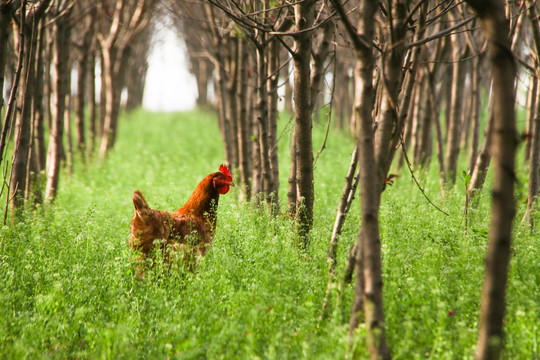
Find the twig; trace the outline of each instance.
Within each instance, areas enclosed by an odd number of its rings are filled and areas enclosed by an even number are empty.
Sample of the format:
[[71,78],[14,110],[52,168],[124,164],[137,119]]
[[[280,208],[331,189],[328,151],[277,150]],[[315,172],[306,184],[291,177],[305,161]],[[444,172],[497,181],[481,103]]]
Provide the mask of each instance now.
[[422,194],[431,205],[437,209],[437,210],[446,215],[449,216],[449,214],[444,211],[431,201],[429,197],[426,195],[425,191],[420,184],[417,179],[413,172],[411,164],[406,151],[403,138],[403,134],[401,134],[400,137],[401,148],[408,168],[412,177]]
[[[313,164],[314,168],[316,164],[319,157],[326,147],[327,140],[328,138],[330,125],[333,106],[332,107],[333,101],[331,101],[329,103],[329,109],[328,113],[326,130],[324,139],[320,149],[318,151],[314,161],[314,166]],[[334,65],[334,73],[337,66],[337,62],[336,49],[334,49],[334,57],[333,61]],[[331,99],[333,100],[335,91],[335,81],[332,82]]]
[[0,165],[1,165],[5,148],[7,141],[7,132],[12,128],[11,124],[11,120],[15,107],[15,103],[23,65],[24,57],[24,29],[26,6],[26,1],[23,1],[21,9],[21,21],[19,39],[19,44],[18,63],[14,78],[4,122],[2,130],[2,134],[0,140]]
[[477,15],[472,15],[461,22],[449,28],[443,30],[437,33],[407,45],[406,48],[413,48],[411,47],[422,45],[426,43],[434,40],[448,35],[453,31],[465,25],[470,22],[477,17],[475,16]]
[[326,313],[329,301],[329,297],[332,286],[335,280],[335,270],[337,262],[336,256],[337,248],[343,225],[345,221],[353,200],[359,183],[360,175],[360,168],[357,172],[358,162],[358,145],[356,145],[351,156],[351,161],[347,175],[345,184],[340,203],[338,206],[336,217],[333,229],[328,252],[329,272],[329,277],[326,291],[319,320],[322,320]]

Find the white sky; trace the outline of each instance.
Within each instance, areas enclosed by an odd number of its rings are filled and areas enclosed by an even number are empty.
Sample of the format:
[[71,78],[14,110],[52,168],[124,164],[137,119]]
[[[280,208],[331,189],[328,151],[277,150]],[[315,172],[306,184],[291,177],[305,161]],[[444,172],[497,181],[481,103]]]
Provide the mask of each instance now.
[[169,111],[188,110],[194,107],[197,94],[196,83],[194,77],[188,72],[187,68],[184,42],[178,39],[174,31],[171,27],[165,25],[157,28],[155,36],[155,40],[148,60],[149,66],[147,74],[143,104],[144,109],[156,111]]

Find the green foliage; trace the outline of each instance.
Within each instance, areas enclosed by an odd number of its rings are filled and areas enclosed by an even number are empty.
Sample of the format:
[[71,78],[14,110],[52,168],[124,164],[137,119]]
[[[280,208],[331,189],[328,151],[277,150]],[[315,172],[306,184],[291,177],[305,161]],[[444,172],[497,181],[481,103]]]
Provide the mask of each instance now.
[[[353,292],[351,285],[343,288],[340,301],[332,300],[330,317],[319,320],[327,279],[327,247],[353,144],[348,137],[332,132],[315,168],[315,225],[308,250],[299,250],[293,224],[286,216],[271,217],[251,204],[239,203],[237,187],[220,199],[217,233],[213,245],[194,274],[180,266],[165,267],[159,260],[141,282],[134,277],[128,240],[132,210],[131,193],[139,187],[152,207],[171,210],[181,206],[202,177],[215,170],[223,160],[223,146],[213,115],[204,113],[160,114],[139,111],[121,121],[117,145],[106,161],[77,166],[71,179],[65,173],[55,204],[27,212],[21,222],[3,227],[0,232],[0,359],[37,358],[322,359],[348,359],[354,354],[366,359],[364,327],[360,326],[354,350],[347,341],[347,327]],[[388,340],[395,359],[473,359],[479,319],[479,304],[489,223],[489,193],[484,191],[477,208],[469,210],[469,231],[464,230],[463,205],[464,189],[459,186],[440,199],[435,165],[426,172],[417,174],[428,195],[451,216],[445,216],[427,203],[405,170],[393,186],[384,191],[380,214],[384,272],[384,290]],[[540,279],[540,239],[516,222],[508,295],[505,359],[530,359],[539,357]],[[355,241],[359,226],[359,201],[354,202],[338,248],[338,270],[342,269],[350,245]],[[281,207],[285,208],[289,152],[287,118],[281,125],[280,155]],[[326,130],[323,125],[314,127],[314,147],[317,152]],[[520,203],[517,220],[524,210]]]

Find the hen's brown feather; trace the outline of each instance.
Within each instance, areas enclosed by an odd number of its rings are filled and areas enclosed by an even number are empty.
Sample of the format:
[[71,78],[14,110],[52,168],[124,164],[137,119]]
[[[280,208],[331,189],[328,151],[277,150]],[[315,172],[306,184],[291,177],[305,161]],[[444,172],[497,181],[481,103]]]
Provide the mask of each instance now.
[[151,209],[140,191],[136,190],[133,195],[133,201],[135,209],[131,224],[130,247],[146,255],[156,246],[156,240],[162,240],[160,243],[163,249],[171,247],[187,251],[192,255],[204,256],[213,239],[216,223],[216,212],[219,196],[216,186],[234,186],[231,177],[226,177],[220,171],[204,177],[183,207],[170,213],[166,211]]

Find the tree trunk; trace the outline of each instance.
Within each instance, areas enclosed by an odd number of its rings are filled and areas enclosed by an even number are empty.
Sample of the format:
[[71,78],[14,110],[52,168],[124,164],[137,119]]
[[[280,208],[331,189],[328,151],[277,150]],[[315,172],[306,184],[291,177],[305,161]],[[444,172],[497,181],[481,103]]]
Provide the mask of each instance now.
[[460,34],[454,34],[450,36],[452,46],[453,60],[453,65],[452,80],[450,102],[448,128],[448,133],[446,151],[446,177],[448,189],[453,187],[456,181],[457,167],[460,151],[460,141],[462,129],[463,113],[463,105],[465,86],[465,64],[463,59],[465,55],[462,56],[462,43],[460,40]]
[[288,202],[287,209],[288,207],[288,213],[292,216],[296,216],[296,210],[297,188],[297,172],[296,149],[296,137],[293,130],[292,134],[290,154],[291,154],[289,174],[288,183],[288,190],[287,194]]
[[259,160],[262,183],[260,189],[263,193],[267,204],[273,211],[275,205],[270,192],[273,187],[273,182],[270,164],[269,145],[269,117],[267,81],[266,76],[268,72],[267,61],[265,54],[265,47],[261,44],[267,42],[263,34],[263,38],[258,40],[256,57],[257,67],[257,95],[256,106],[257,110],[256,114],[258,130],[258,137],[260,153],[260,160]]
[[480,131],[482,108],[482,96],[481,92],[482,76],[480,68],[480,60],[476,58],[473,64],[471,90],[472,96],[471,131],[471,141],[469,154],[468,169],[472,171],[478,152],[478,148]]
[[268,68],[268,82],[269,116],[268,139],[270,168],[272,183],[271,181],[271,186],[268,190],[272,197],[272,204],[275,210],[279,209],[279,199],[278,195],[279,187],[279,172],[278,153],[277,124],[279,115],[278,108],[278,91],[279,79],[280,57],[280,43],[276,40],[270,42],[268,50],[269,63]]
[[[400,93],[402,82],[402,72],[405,49],[404,44],[405,40],[406,28],[405,20],[406,14],[405,2],[401,0],[395,2],[392,8],[392,24],[384,35],[385,41],[392,42],[388,44],[387,49],[382,57],[382,75],[381,73],[382,89],[380,111],[378,115],[378,126],[375,132],[375,157],[377,165],[379,184],[379,192],[383,190],[384,180],[388,173],[395,151],[396,146],[399,142],[404,124],[403,120],[407,117],[399,116],[397,105],[399,102],[398,94]],[[406,96],[410,91],[405,91]],[[407,107],[402,110],[408,110]]]
[[[13,17],[17,8],[13,2],[9,1],[2,1],[0,4],[0,89],[4,90],[5,74],[5,70],[7,62],[7,45],[9,40],[9,36],[11,32],[10,27],[12,23]],[[3,108],[4,104],[4,97],[0,95],[0,112]]]
[[[357,169],[358,165],[358,146],[355,147],[351,156],[351,162],[345,179],[345,183],[341,198],[339,203],[330,241],[328,253],[329,272],[329,276],[325,298],[323,301],[323,306],[321,318],[326,316],[329,302],[329,296],[335,280],[335,270],[337,263],[337,249],[343,226],[356,192],[360,177],[360,173]],[[361,268],[357,273],[363,280]],[[362,309],[363,303],[358,306],[358,310]],[[360,302],[362,297],[360,293]],[[363,285],[359,288],[363,289]],[[356,314],[356,311],[351,312]],[[357,324],[353,327],[356,328]]]
[[[324,82],[325,70],[325,65],[330,53],[330,44],[331,38],[334,32],[334,24],[329,21],[322,24],[322,32],[320,31],[318,47],[313,52],[313,61],[310,78],[311,88],[311,111],[318,114],[319,100],[323,98],[322,86]],[[319,121],[318,116],[315,116],[316,121]]]
[[468,190],[468,197],[473,200],[473,205],[476,205],[478,201],[477,197],[480,193],[484,185],[491,158],[490,150],[491,146],[492,137],[493,112],[493,108],[490,106],[490,111],[487,125],[486,125],[484,137],[481,147],[476,159],[474,167],[472,170],[470,182]]
[[208,85],[210,74],[211,64],[205,59],[197,59],[195,63],[197,68],[195,72],[196,76],[195,75],[197,85],[198,95],[196,101],[197,106],[204,107],[208,106],[209,101],[208,98]]
[[307,246],[307,237],[312,227],[313,221],[314,187],[313,179],[312,115],[310,101],[311,97],[310,88],[311,33],[304,31],[312,27],[314,19],[314,0],[308,0],[295,5],[295,29],[300,33],[295,36],[295,52],[293,56],[294,70],[295,127],[294,134],[296,145],[296,180],[297,184],[296,217],[297,231]]
[[[536,107],[536,115],[533,121],[529,127],[530,158],[529,169],[529,180],[526,216],[532,231],[534,227],[534,222],[533,209],[538,209],[538,200],[540,169],[540,105],[540,97],[538,94],[538,87],[540,80],[540,71],[537,67],[536,76],[536,81],[532,91],[537,95],[536,101],[531,101],[531,107]],[[537,59],[540,52],[540,24],[536,8],[536,2],[528,0],[529,9],[528,14],[531,24]],[[533,102],[536,106],[532,105]]]
[[102,85],[102,91],[104,95],[104,103],[101,108],[103,112],[103,127],[101,137],[101,141],[99,154],[100,158],[104,158],[109,150],[113,147],[116,124],[120,99],[120,95],[122,87],[118,82],[117,75],[114,70],[115,64],[121,60],[117,59],[119,50],[115,47],[102,47]]
[[531,153],[531,140],[532,130],[534,126],[534,122],[536,117],[536,110],[537,106],[536,102],[538,89],[538,85],[537,76],[531,75],[529,78],[529,82],[527,98],[527,121],[526,126],[525,133],[530,135],[525,137],[524,145],[525,149],[524,154],[524,163],[528,163]]
[[[357,259],[357,281],[355,281],[355,296],[361,294],[362,296],[367,334],[367,343],[371,359],[391,359],[390,353],[386,340],[385,323],[383,305],[383,290],[381,248],[378,218],[383,179],[380,178],[381,171],[379,167],[388,165],[384,161],[377,161],[376,156],[373,132],[373,121],[372,116],[374,92],[372,85],[374,62],[371,44],[374,31],[374,17],[376,4],[370,0],[360,1],[360,17],[357,29],[369,45],[356,46],[355,53],[357,60],[355,70],[355,103],[354,108],[356,120],[358,127],[359,164],[361,169],[360,176],[362,223],[357,242],[357,251],[361,252]],[[354,303],[351,315],[349,334],[351,336],[358,322],[358,312]],[[388,81],[389,91],[396,85],[393,76],[389,73]],[[396,101],[398,88],[393,88],[395,95],[387,94],[388,101]],[[399,4],[391,11],[402,11]],[[397,13],[395,18],[398,22],[402,15]],[[391,116],[396,120],[395,108]],[[394,60],[401,62],[397,56]],[[397,53],[390,56],[400,55]],[[361,258],[362,264],[358,263]]]
[[514,86],[516,71],[513,54],[508,39],[508,23],[505,17],[504,4],[501,0],[480,1],[476,0],[466,0],[479,15],[485,35],[488,40],[488,56],[491,64],[493,79],[493,128],[491,149],[494,163],[494,179],[492,193],[492,213],[486,262],[486,272],[482,293],[481,316],[476,355],[477,359],[499,359],[504,345],[503,332],[503,322],[505,310],[506,287],[510,257],[513,218],[515,214],[514,193],[514,185],[516,177],[514,172],[515,152],[517,141],[514,104],[515,100]]
[[134,38],[130,45],[133,50],[132,54],[128,60],[129,65],[128,67],[129,75],[126,79],[127,98],[125,107],[127,111],[132,111],[142,106],[143,100],[146,77],[148,68],[148,56],[151,46],[152,35],[148,27]]
[[66,107],[66,99],[69,95],[70,89],[69,52],[70,30],[69,17],[60,16],[54,24],[54,56],[53,60],[55,69],[54,73],[52,91],[53,89],[53,118],[52,125],[49,137],[49,144],[47,160],[47,174],[46,197],[49,201],[55,198],[59,180],[61,158],[64,152],[63,145],[63,138]]
[[[2,2],[0,5],[0,89],[4,90],[5,76],[5,72],[7,61],[7,45],[9,40],[10,28],[11,22],[15,13],[16,8],[12,2]],[[5,147],[8,141],[8,135],[10,131],[12,123],[12,117],[10,113],[12,113],[13,106],[10,107],[12,108],[5,112],[6,116],[2,128],[2,133],[0,139],[0,166],[4,157],[4,153]],[[19,77],[12,82],[20,82],[20,73],[22,69],[22,59],[19,59],[19,68],[17,72]],[[4,114],[3,110],[4,102],[3,92],[0,97],[0,113]],[[24,43],[24,34],[20,33],[22,37],[19,41],[21,47]],[[12,89],[17,90],[18,85],[12,84]],[[19,52],[24,53],[24,47],[22,47]],[[25,14],[22,14],[22,18],[24,19]]]
[[96,98],[96,89],[95,84],[96,78],[95,74],[96,62],[96,57],[95,53],[97,50],[96,42],[93,38],[91,46],[91,50],[88,62],[88,101],[89,115],[88,124],[89,122],[88,131],[88,146],[87,150],[88,158],[92,157],[94,153],[97,135],[98,135],[98,129],[96,109],[97,109]]
[[238,142],[239,169],[242,188],[243,200],[249,201],[251,197],[250,162],[249,131],[249,126],[247,110],[248,104],[247,90],[248,84],[248,72],[249,62],[247,45],[244,39],[240,38],[238,40],[238,47],[239,57],[238,59],[240,76],[239,74],[238,95],[239,100],[238,103],[239,110],[238,127],[238,134],[237,132]]
[[239,165],[238,144],[238,138],[234,135],[238,133],[238,114],[237,95],[238,73],[239,73],[238,60],[239,55],[237,39],[233,38],[228,40],[229,45],[226,59],[227,69],[227,79],[226,86],[227,96],[226,111],[227,115],[226,118],[228,122],[226,125],[226,132],[231,136],[225,140],[229,143],[231,153],[230,156],[230,165],[237,169]]
[[77,92],[75,98],[75,116],[76,138],[76,143],[77,151],[84,160],[86,153],[85,149],[86,145],[85,124],[84,120],[85,118],[85,96],[87,92],[86,90],[88,78],[88,62],[90,47],[90,38],[85,35],[83,39],[83,43],[79,50],[80,52],[77,62]]
[[37,41],[37,32],[39,29],[40,16],[36,13],[27,19],[26,23],[20,25],[25,33],[24,44],[24,48],[27,49],[21,75],[24,84],[20,87],[19,98],[21,111],[17,119],[15,131],[13,159],[10,178],[10,189],[13,193],[11,204],[12,209],[15,210],[22,208],[28,190],[26,187],[28,174],[28,167],[30,156],[30,149],[32,121],[32,104],[35,87],[35,65]]
[[[526,217],[532,231],[534,228],[534,221],[533,210],[538,209],[538,202],[540,167],[540,108],[537,108],[537,110],[533,125],[531,129],[531,153],[529,165],[529,178],[528,191]],[[540,99],[536,99],[537,103],[539,103]]]
[[[45,138],[45,125],[46,119],[44,105],[44,96],[48,101],[49,97],[49,94],[45,94],[45,90],[40,90],[35,93],[34,110],[34,146],[36,153],[37,171],[39,172],[46,169],[46,158],[47,154]],[[45,22],[40,22],[40,30],[37,48],[36,75],[36,89],[40,89],[44,89],[45,74],[45,53],[47,33]]]

